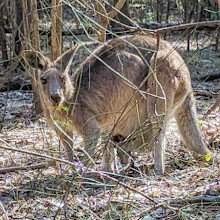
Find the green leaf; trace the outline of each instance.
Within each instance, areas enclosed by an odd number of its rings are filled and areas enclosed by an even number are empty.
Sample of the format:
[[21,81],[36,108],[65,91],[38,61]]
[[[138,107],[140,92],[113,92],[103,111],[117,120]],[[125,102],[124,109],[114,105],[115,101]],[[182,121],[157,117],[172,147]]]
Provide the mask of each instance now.
[[61,111],[62,110],[62,106],[58,106],[56,109],[57,111]]
[[64,111],[68,112],[69,108],[66,106],[60,105],[62,106],[59,106],[55,109],[58,111],[64,110]]
[[63,106],[63,110],[67,112],[68,112],[69,108],[67,106]]
[[72,122],[73,121],[69,120],[65,123],[66,126],[70,126]]
[[55,122],[58,126],[61,122],[59,120],[55,120]]

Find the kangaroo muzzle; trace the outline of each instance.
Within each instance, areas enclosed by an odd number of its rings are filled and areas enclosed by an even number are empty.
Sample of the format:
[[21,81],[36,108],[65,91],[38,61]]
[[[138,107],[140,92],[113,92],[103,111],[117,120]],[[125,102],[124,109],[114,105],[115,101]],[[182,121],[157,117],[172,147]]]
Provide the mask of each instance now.
[[52,94],[50,97],[50,100],[55,104],[59,104],[61,101],[61,95],[58,93],[54,93],[56,94]]

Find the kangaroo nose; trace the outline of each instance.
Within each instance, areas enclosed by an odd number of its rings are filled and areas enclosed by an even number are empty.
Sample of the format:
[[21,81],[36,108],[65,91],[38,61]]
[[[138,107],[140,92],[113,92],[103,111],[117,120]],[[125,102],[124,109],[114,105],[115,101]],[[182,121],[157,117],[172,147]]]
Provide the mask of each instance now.
[[53,94],[52,93],[51,97],[50,97],[53,102],[57,104],[61,101],[61,96],[57,93]]

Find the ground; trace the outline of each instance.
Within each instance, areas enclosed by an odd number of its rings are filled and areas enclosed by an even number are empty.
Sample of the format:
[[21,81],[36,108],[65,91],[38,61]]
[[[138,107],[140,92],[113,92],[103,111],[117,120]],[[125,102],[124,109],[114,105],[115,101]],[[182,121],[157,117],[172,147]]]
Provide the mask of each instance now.
[[[75,168],[73,171],[65,160],[65,154],[57,136],[46,124],[43,118],[35,114],[33,106],[33,96],[31,91],[10,91],[0,93],[0,118],[4,119],[1,127],[0,138],[0,219],[140,219],[144,220],[157,219],[220,219],[220,165],[213,156],[209,162],[198,162],[193,159],[184,147],[177,130],[177,126],[174,120],[170,122],[167,134],[166,169],[166,173],[161,176],[155,175],[152,168],[153,159],[151,153],[147,155],[136,155],[135,160],[136,171],[130,171],[124,174],[102,174],[92,169],[87,169],[87,175],[83,174],[80,165],[76,160],[74,164]],[[192,84],[196,91],[206,90],[217,93],[220,88],[220,79],[209,82],[203,82],[199,81],[200,76],[220,71],[220,54],[213,51],[210,46],[199,52],[195,50],[186,53],[180,44],[179,48],[185,60],[192,60],[189,66],[193,79]],[[210,146],[210,150],[216,155],[220,153],[220,114],[217,110],[204,119],[206,112],[214,102],[214,98],[202,96],[197,91],[196,100],[199,121],[201,125],[205,140]],[[80,144],[81,139],[76,136],[76,144]],[[11,168],[17,171],[11,172],[5,168]],[[49,156],[58,159],[53,161]],[[17,152],[16,150],[24,150],[24,152]],[[206,160],[210,159],[208,154]],[[14,150],[9,150],[13,146]]]

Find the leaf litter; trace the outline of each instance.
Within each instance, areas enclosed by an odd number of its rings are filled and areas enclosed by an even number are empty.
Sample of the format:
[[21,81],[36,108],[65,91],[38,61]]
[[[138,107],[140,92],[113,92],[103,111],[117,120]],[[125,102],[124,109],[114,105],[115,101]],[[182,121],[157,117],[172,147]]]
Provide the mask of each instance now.
[[[199,162],[195,161],[186,150],[177,131],[177,125],[173,119],[169,124],[166,135],[167,146],[166,157],[166,174],[162,176],[156,176],[152,171],[152,154],[135,156],[135,166],[138,172],[130,171],[126,174],[116,175],[111,174],[116,180],[131,187],[130,189],[108,179],[92,176],[94,175],[83,176],[80,169],[80,165],[76,162],[77,169],[73,171],[69,165],[57,161],[52,165],[42,169],[35,169],[19,170],[0,175],[0,201],[5,211],[0,208],[0,219],[7,215],[8,219],[144,219],[220,219],[220,204],[218,200],[220,196],[220,164],[215,160],[211,163]],[[43,118],[36,116],[33,106],[33,94],[29,91],[10,91],[0,93],[0,118],[4,118],[0,137],[11,146],[28,151],[37,152],[43,155],[49,155],[56,158],[66,159],[65,153],[56,134],[46,124]],[[216,111],[211,113],[206,119],[202,117],[215,100],[201,96],[196,96],[196,101],[200,123],[204,136],[205,141],[210,144],[210,149],[217,155],[220,150],[220,113]],[[35,164],[46,163],[48,159],[1,149],[0,154],[0,169],[17,166],[28,167]],[[193,86],[202,89],[211,89],[217,93],[220,80],[213,82],[199,83],[193,80]],[[189,200],[199,197],[215,198],[210,202],[200,201],[192,204]],[[210,68],[211,62],[204,61],[202,66],[206,65]],[[81,139],[76,136],[76,144],[81,144]],[[188,202],[180,206],[179,200]],[[148,197],[152,198],[153,202],[148,200]],[[9,115],[15,116],[10,118]],[[210,55],[210,59],[214,58]]]

